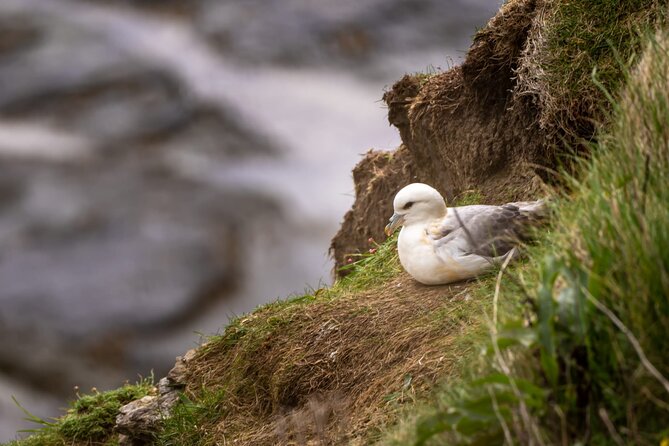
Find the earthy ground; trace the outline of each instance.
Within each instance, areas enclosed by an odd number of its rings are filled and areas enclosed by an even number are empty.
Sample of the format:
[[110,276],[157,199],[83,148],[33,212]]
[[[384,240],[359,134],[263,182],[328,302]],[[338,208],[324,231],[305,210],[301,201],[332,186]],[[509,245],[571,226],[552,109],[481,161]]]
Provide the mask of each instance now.
[[393,420],[404,404],[425,398],[435,382],[458,374],[463,358],[473,352],[474,341],[487,331],[481,325],[481,312],[488,307],[488,300],[474,300],[468,283],[434,287],[422,286],[403,273],[391,282],[364,292],[352,292],[331,299],[317,294],[303,302],[269,307],[239,320],[220,337],[205,345],[187,365],[187,394],[202,401],[203,395],[224,392],[219,408],[220,420],[205,421],[204,438],[235,438],[237,444],[259,445],[286,444],[320,440],[328,444],[366,444],[373,439],[377,429]]

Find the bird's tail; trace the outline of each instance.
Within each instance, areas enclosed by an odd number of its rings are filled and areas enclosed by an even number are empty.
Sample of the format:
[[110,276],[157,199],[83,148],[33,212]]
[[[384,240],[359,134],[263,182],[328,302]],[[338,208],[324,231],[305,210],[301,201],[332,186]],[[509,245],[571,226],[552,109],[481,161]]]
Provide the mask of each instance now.
[[549,211],[549,207],[546,199],[542,199],[534,201],[528,201],[509,203],[510,204],[518,207],[521,214],[534,220],[542,220],[548,216]]

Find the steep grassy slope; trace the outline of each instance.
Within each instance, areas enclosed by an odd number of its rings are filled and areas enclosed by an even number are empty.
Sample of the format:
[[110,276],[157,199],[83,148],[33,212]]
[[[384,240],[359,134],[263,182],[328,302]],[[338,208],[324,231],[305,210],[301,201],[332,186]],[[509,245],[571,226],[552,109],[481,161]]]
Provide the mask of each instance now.
[[[613,113],[611,126],[599,135],[599,143],[592,146],[593,159],[579,163],[580,179],[572,178],[557,204],[558,219],[543,248],[532,253],[533,265],[525,271],[525,291],[532,297],[531,314],[523,319],[511,318],[500,326],[496,354],[488,357],[493,370],[457,387],[446,386],[431,413],[406,422],[403,428],[388,438],[388,442],[426,444],[586,444],[601,445],[618,444],[655,445],[669,441],[669,359],[666,346],[669,317],[669,34],[664,32],[649,38],[642,59],[630,74]],[[502,292],[501,299],[519,299],[515,292]]]

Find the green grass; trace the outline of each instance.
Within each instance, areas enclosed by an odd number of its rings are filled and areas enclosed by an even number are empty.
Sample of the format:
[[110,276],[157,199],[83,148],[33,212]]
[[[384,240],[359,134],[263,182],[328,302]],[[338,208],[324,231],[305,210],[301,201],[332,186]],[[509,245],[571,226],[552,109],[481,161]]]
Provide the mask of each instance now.
[[455,197],[454,201],[453,206],[464,206],[471,205],[482,204],[484,199],[483,195],[481,191],[477,189],[470,189],[462,192]]
[[226,410],[224,403],[226,394],[224,391],[206,391],[204,388],[196,402],[183,396],[173,410],[172,416],[164,421],[163,430],[156,440],[156,444],[162,446],[207,446],[216,444],[207,429],[212,419],[217,419],[224,415]]
[[346,276],[338,280],[328,292],[330,296],[335,296],[343,292],[349,292],[355,290],[362,290],[377,286],[388,281],[401,272],[401,266],[399,262],[399,257],[396,249],[398,233],[396,233],[381,243],[378,243],[372,239],[369,240],[369,250],[367,253],[357,254],[350,257],[351,263],[341,268],[350,272]]
[[9,442],[6,446],[60,446],[83,445],[114,445],[118,443],[116,437],[111,435],[117,414],[120,407],[134,400],[141,398],[154,392],[153,378],[147,378],[134,385],[124,385],[118,389],[105,392],[94,391],[90,394],[80,395],[78,399],[72,402],[66,414],[50,421],[44,420],[34,416],[21,407],[26,414],[27,419],[39,425],[36,429],[28,430],[32,435],[26,439]]
[[562,133],[581,138],[591,138],[595,130],[595,122],[607,118],[603,110],[608,109],[606,97],[591,81],[592,71],[596,70],[599,78],[608,91],[617,92],[624,81],[624,64],[638,55],[642,40],[639,36],[647,29],[655,29],[660,21],[665,19],[667,0],[573,0],[552,3],[544,19],[540,37],[536,36],[537,53],[529,54],[527,79],[531,85],[530,90],[539,94],[541,101],[541,121],[544,126],[556,128]]
[[[669,328],[669,93],[666,82],[669,77],[669,40],[665,33],[659,39],[649,38],[641,64],[631,76],[622,76],[627,83],[606,130],[602,132],[589,161],[580,161],[579,179],[569,178],[570,189],[556,199],[557,221],[541,247],[535,249],[520,280],[531,299],[529,317],[506,318],[500,328],[497,355],[483,354],[490,367],[477,375],[442,390],[437,406],[403,425],[399,431],[389,435],[388,443],[399,437],[417,444],[500,444],[506,441],[521,444],[573,444],[578,442],[596,445],[621,444],[656,445],[669,437],[669,388],[665,378],[669,376],[669,356],[665,345]],[[521,299],[515,286],[505,283],[501,299]]]
[[[669,140],[669,98],[666,81],[669,74],[666,33],[660,43],[651,37],[638,72],[630,79],[621,103],[616,108],[612,127],[595,149],[596,158],[584,166],[587,171],[584,180],[574,185],[576,200],[565,207],[562,213],[562,227],[555,243],[564,248],[542,268],[545,287],[560,283],[564,288],[553,292],[557,302],[556,308],[570,313],[563,327],[555,325],[556,346],[553,363],[561,361],[575,366],[561,374],[565,382],[556,382],[554,395],[566,416],[575,419],[584,413],[593,417],[593,442],[601,436],[601,442],[611,441],[611,435],[602,423],[607,416],[625,441],[636,444],[657,444],[659,432],[669,427],[669,412],[659,409],[648,393],[663,401],[669,400],[669,389],[663,389],[644,367],[628,338],[601,309],[602,305],[618,316],[639,341],[647,357],[665,376],[669,376],[669,361],[664,340],[669,330],[669,168],[667,145]],[[586,391],[590,401],[574,401],[572,395],[578,391]]]

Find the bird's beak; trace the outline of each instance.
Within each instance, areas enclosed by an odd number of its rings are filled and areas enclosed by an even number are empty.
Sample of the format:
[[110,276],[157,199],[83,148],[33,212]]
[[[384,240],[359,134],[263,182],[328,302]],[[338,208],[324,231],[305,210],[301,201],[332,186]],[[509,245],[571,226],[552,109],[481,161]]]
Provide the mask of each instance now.
[[390,219],[388,224],[385,228],[385,233],[387,236],[391,236],[396,229],[397,227],[401,226],[404,222],[404,215],[398,214],[399,213],[394,213]]

